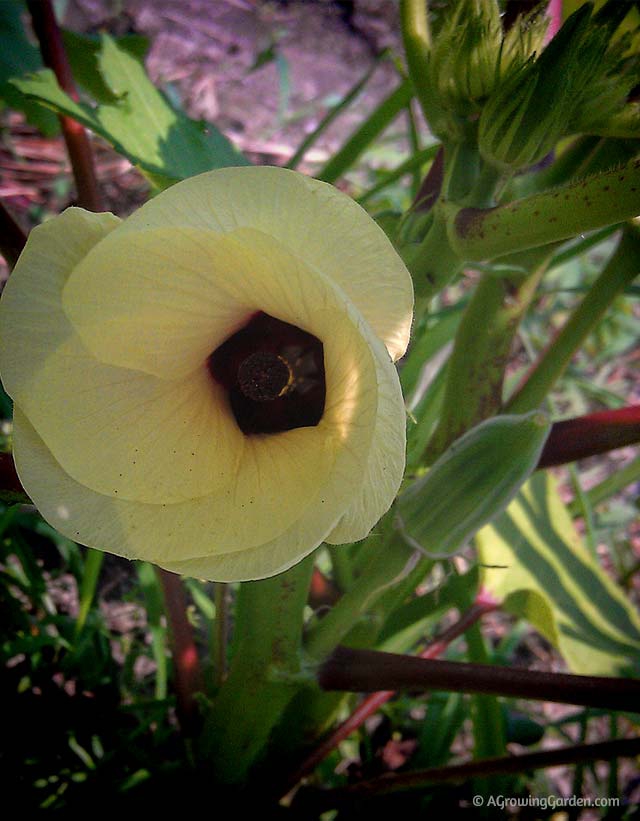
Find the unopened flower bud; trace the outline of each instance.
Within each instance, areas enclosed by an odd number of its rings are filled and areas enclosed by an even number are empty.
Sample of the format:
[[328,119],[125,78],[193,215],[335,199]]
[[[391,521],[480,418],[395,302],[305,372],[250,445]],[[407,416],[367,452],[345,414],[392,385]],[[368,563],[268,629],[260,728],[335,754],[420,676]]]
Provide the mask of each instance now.
[[500,82],[519,68],[541,47],[547,23],[543,14],[520,15],[508,31],[504,32],[498,0],[456,0],[438,32],[429,60],[428,85],[433,103],[434,112],[427,112],[432,130],[444,138],[456,138],[455,130],[465,131],[465,122],[473,122],[479,114],[485,102]]
[[592,5],[588,3],[581,7],[570,17],[539,58],[533,59],[507,77],[490,97],[483,109],[479,127],[479,145],[482,156],[493,165],[504,170],[517,170],[534,164],[544,158],[562,137],[574,132],[574,124],[582,106],[605,73],[604,62],[611,36],[611,22],[599,15],[592,19]]

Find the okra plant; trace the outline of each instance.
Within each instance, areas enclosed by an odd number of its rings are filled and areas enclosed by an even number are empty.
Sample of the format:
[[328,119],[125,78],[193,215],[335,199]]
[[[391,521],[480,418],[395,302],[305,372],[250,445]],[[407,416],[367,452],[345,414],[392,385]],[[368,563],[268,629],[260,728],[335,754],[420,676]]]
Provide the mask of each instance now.
[[[56,114],[71,160],[78,195],[73,206],[24,235],[7,207],[2,209],[2,251],[11,272],[0,302],[0,365],[7,419],[0,462],[3,585],[10,625],[2,644],[3,665],[24,671],[20,687],[9,688],[19,717],[36,682],[57,672],[76,691],[115,692],[114,716],[135,716],[124,731],[62,729],[52,739],[77,757],[54,775],[34,732],[13,728],[7,766],[29,807],[72,808],[108,787],[109,807],[162,807],[219,794],[270,818],[352,818],[397,806],[412,814],[470,799],[488,815],[493,795],[521,796],[527,788],[519,774],[560,763],[575,764],[577,795],[585,762],[638,756],[640,625],[631,546],[613,573],[598,548],[597,505],[640,480],[638,457],[587,491],[574,462],[640,442],[640,407],[631,395],[578,405],[582,412],[566,413],[572,364],[619,305],[638,323],[636,276],[640,270],[640,16],[631,1],[522,3],[505,0],[399,0],[403,54],[397,54],[397,85],[324,166],[302,165],[306,152],[370,80],[367,71],[291,157],[286,169],[253,165],[213,124],[193,121],[149,81],[139,45],[126,38],[61,33],[50,0],[10,1],[0,8],[1,34],[15,59],[2,68],[0,96],[40,125]],[[105,554],[118,555],[144,597],[155,669],[155,701],[150,702],[114,662],[96,604]],[[105,140],[149,181],[150,200],[130,216],[103,212],[87,131]],[[363,190],[349,176],[362,155],[401,114],[412,123],[409,155]],[[38,550],[54,543],[79,584],[79,607],[69,618],[52,611]],[[398,773],[376,771],[367,720],[376,713],[410,742]],[[536,711],[543,700],[575,705],[582,743],[549,751],[544,743],[554,730]],[[566,672],[532,670],[509,662],[523,636],[540,636]],[[579,295],[551,328],[541,313],[571,265]],[[590,716],[609,716],[608,739],[586,744]],[[359,772],[337,767],[356,739],[361,743]],[[383,194],[411,175],[402,210]],[[617,765],[612,762],[606,787],[610,799],[622,794]],[[488,641],[497,623],[507,636],[497,649]],[[509,741],[542,749],[510,755]],[[465,763],[452,764],[453,750],[465,749]],[[450,781],[465,782],[461,793],[446,791]]]

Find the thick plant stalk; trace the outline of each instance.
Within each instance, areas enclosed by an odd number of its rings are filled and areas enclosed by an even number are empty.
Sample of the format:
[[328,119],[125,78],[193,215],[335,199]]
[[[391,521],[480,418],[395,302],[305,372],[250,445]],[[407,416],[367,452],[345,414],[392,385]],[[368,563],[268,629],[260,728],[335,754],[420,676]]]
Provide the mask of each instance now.
[[453,351],[448,366],[444,400],[439,422],[427,446],[427,461],[432,462],[445,451],[450,444],[475,425],[499,412],[502,404],[504,374],[511,354],[512,343],[522,318],[534,298],[537,287],[547,268],[550,253],[535,255],[529,276],[500,277],[486,273],[478,284],[461,320],[455,339]]
[[307,599],[313,565],[313,555],[284,573],[264,580],[244,583],[239,587],[235,617],[235,633],[231,668],[206,718],[197,745],[198,758],[202,768],[211,773],[218,784],[241,786],[246,782],[250,768],[259,758],[274,726],[297,691],[304,676],[301,666],[302,613]]
[[[51,0],[26,0],[32,18],[33,28],[38,39],[44,64],[54,72],[61,88],[74,100],[78,101],[78,95],[55,16]],[[72,167],[77,190],[77,204],[94,212],[102,210],[92,151],[86,131],[80,123],[65,115],[58,115]]]
[[553,341],[526,375],[510,400],[505,404],[504,413],[523,413],[538,407],[565,371],[573,356],[599,322],[613,301],[640,273],[640,228],[631,222],[626,226],[617,249],[590,290]]
[[640,680],[621,678],[599,677],[543,672],[486,665],[421,659],[410,656],[338,646],[318,669],[317,678],[321,687],[326,690],[344,690],[358,692],[376,692],[381,686],[386,689],[443,690],[454,692],[480,693],[599,707],[604,709],[637,711],[640,700]]
[[586,232],[628,220],[640,214],[640,158],[622,167],[607,171],[553,190],[533,195],[495,208],[460,208],[451,204],[442,204],[446,217],[451,248],[463,259],[477,261],[490,260],[509,254],[565,240]]

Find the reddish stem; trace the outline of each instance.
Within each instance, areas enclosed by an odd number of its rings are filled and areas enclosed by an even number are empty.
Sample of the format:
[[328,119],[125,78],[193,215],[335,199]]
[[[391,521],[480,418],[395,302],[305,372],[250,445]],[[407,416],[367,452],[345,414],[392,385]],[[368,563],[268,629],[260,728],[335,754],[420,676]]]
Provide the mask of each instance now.
[[381,685],[409,690],[437,690],[494,695],[588,706],[610,710],[628,710],[636,713],[640,704],[640,679],[576,675],[536,671],[523,668],[501,667],[494,665],[441,661],[370,650],[361,650],[339,646],[325,661],[316,675],[322,689],[369,692]]
[[193,733],[197,713],[196,693],[203,691],[203,680],[196,646],[191,625],[186,615],[187,599],[181,579],[178,575],[158,568],[158,574],[163,588],[165,604],[170,630],[170,638],[175,671],[175,683],[178,717],[185,732]]
[[309,605],[314,609],[331,606],[337,602],[340,597],[340,593],[336,586],[316,567],[313,571],[309,593]]
[[[26,0],[31,15],[34,32],[38,40],[44,64],[53,71],[61,88],[75,101],[79,99],[51,0]],[[92,152],[87,133],[83,126],[73,119],[65,115],[58,115],[76,183],[78,205],[92,211],[102,211]]]
[[[381,707],[395,695],[395,690],[384,690],[373,694],[364,699],[348,718],[333,731],[304,761],[288,780],[285,792],[289,791],[306,775],[315,769],[324,758]],[[460,617],[458,621],[446,630],[419,655],[423,659],[432,659],[444,652],[450,643],[465,632],[484,615],[498,608],[499,604],[481,590],[472,606]]]
[[8,453],[0,453],[0,500],[13,503],[18,502],[29,503],[31,500],[25,492],[22,486],[16,471],[12,455]]
[[417,193],[412,207],[415,212],[427,212],[433,207],[439,198],[444,178],[444,148],[441,146],[438,151],[430,167],[430,168]]
[[368,781],[364,781],[333,790],[305,788],[297,794],[293,807],[302,813],[306,809],[319,813],[335,808],[349,806],[352,800],[393,793],[401,790],[416,789],[445,782],[464,783],[471,779],[501,774],[516,774],[549,767],[592,762],[599,760],[609,760],[619,757],[635,757],[640,754],[640,736],[600,742],[567,746],[522,754],[476,760],[444,767],[437,767],[410,772],[389,772]]
[[0,251],[6,262],[9,269],[13,269],[26,243],[26,234],[7,209],[0,201]]
[[640,404],[620,409],[603,411],[554,423],[537,466],[539,469],[563,464],[640,442]]

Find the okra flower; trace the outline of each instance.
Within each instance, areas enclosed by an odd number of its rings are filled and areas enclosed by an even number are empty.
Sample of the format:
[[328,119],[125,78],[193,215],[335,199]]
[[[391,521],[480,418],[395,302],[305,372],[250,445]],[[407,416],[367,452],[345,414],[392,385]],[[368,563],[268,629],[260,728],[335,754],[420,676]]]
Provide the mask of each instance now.
[[412,314],[412,288],[408,272],[381,230],[356,203],[330,186],[286,170],[262,167],[218,170],[178,183],[125,220],[72,208],[34,230],[4,292],[0,306],[0,368],[4,385],[14,401],[14,456],[20,480],[43,515],[58,531],[81,543],[130,558],[145,559],[176,572],[219,580],[256,579],[286,570],[324,541],[339,544],[363,539],[394,500],[404,470],[405,410],[394,362],[406,349]]

